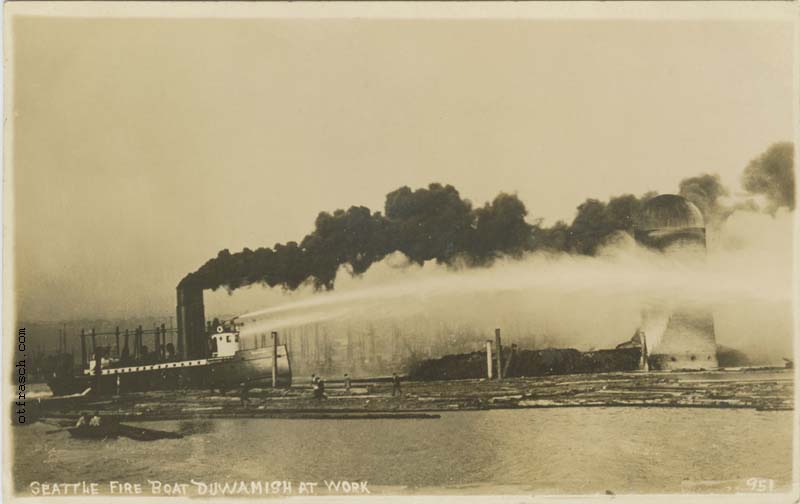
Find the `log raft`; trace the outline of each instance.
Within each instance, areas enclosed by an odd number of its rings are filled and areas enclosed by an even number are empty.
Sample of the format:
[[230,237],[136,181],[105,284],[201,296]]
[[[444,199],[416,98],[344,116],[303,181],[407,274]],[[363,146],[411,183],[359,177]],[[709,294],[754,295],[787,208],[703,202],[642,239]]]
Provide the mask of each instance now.
[[83,396],[67,399],[38,401],[39,416],[43,418],[75,418],[83,411],[96,411],[127,421],[139,421],[205,418],[363,419],[419,419],[436,418],[438,412],[517,408],[590,407],[742,408],[764,411],[793,410],[793,373],[789,370],[726,371],[683,373],[616,373],[589,375],[570,375],[529,378],[506,378],[502,380],[459,380],[435,382],[404,382],[402,396],[392,397],[392,384],[382,381],[360,381],[359,386],[348,391],[330,382],[326,389],[327,399],[313,399],[310,387],[301,385],[283,389],[250,389],[245,401],[236,389],[224,393],[194,390],[151,391],[104,397]]

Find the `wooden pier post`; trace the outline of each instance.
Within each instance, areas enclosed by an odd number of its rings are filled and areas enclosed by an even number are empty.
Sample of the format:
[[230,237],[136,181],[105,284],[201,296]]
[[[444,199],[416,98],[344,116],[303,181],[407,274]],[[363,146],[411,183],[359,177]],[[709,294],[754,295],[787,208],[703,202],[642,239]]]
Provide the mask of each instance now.
[[100,378],[102,371],[102,358],[100,353],[95,350],[95,359],[93,381],[93,388],[92,392],[97,395],[100,389]]
[[159,351],[159,354],[163,360],[166,360],[166,356],[167,334],[165,323],[161,323],[161,339]]
[[492,350],[492,341],[487,339],[486,344],[487,366],[487,379],[491,380],[493,376],[493,372],[492,367],[493,363]]
[[124,335],[124,344],[123,353],[125,353],[127,358],[128,357],[130,356],[129,337],[129,329],[126,329]]
[[502,365],[502,349],[501,342],[500,329],[496,327],[495,332],[495,340],[496,360],[497,376],[498,380],[503,380]]
[[143,328],[140,324],[137,328],[136,347],[136,358],[142,358],[143,342]]
[[95,328],[91,328],[91,333],[92,353],[96,356],[97,354],[96,337],[96,333]]
[[648,351],[646,337],[646,333],[643,331],[640,332],[641,354],[641,370],[645,372],[649,372]]
[[115,354],[118,358],[120,354],[120,331],[119,326],[116,326],[115,331]]
[[157,360],[160,358],[160,332],[157,324],[154,324],[153,332],[154,334],[154,343],[153,354]]
[[86,339],[85,329],[81,329],[81,347],[82,355],[81,362],[82,368],[85,368],[87,363]]
[[276,331],[271,332],[272,340],[272,386],[273,388],[277,387],[277,370],[278,364],[277,357],[278,335]]

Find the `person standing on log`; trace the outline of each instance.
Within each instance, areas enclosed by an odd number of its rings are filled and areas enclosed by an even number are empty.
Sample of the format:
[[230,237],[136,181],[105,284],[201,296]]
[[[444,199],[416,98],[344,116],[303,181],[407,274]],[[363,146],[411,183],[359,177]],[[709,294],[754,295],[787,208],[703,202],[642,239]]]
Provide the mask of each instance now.
[[80,416],[75,426],[77,428],[87,427],[88,425],[88,413],[84,412]]
[[393,386],[392,391],[392,396],[400,395],[401,393],[401,385],[400,377],[396,374],[398,373],[393,373],[392,382]]
[[100,427],[102,423],[102,420],[100,416],[99,411],[95,411],[94,415],[92,417],[89,422],[89,426],[92,427]]
[[316,386],[314,389],[314,396],[317,400],[326,399],[329,397],[325,395],[325,380],[323,380],[321,376],[317,376]]
[[242,407],[246,409],[249,405],[251,401],[249,397],[249,385],[242,383],[242,387],[241,396],[240,398]]

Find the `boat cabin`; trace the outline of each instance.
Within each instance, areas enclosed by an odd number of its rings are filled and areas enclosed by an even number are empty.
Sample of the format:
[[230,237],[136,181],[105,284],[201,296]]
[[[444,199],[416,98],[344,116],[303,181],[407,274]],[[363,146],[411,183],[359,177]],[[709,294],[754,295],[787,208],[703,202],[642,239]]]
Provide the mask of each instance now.
[[210,336],[211,349],[212,357],[220,357],[233,356],[236,352],[240,350],[240,335],[238,330],[234,324],[228,325],[222,323],[217,324]]

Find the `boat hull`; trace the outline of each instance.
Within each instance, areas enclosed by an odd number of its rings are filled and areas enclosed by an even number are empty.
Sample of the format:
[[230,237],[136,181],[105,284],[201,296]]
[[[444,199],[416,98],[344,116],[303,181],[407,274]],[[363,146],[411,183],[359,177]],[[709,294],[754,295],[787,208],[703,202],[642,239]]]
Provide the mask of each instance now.
[[133,365],[101,369],[99,376],[95,369],[85,370],[83,374],[72,376],[53,377],[48,383],[55,396],[79,393],[91,387],[93,393],[107,395],[121,393],[191,388],[225,389],[238,387],[243,383],[250,385],[279,386],[290,386],[292,379],[291,365],[285,344],[277,347],[277,367],[275,383],[273,385],[273,363],[272,348],[262,348],[237,351],[233,356],[225,357]]
[[76,427],[67,429],[70,436],[77,439],[114,439],[120,436],[118,433],[112,429],[84,426],[86,427]]

